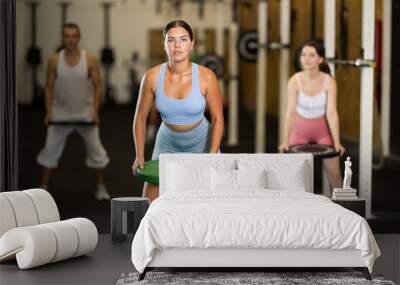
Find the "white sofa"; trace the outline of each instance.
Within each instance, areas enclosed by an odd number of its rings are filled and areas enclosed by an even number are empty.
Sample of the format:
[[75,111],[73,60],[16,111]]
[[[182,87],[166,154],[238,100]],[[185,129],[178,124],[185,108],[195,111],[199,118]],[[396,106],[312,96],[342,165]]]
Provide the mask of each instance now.
[[28,189],[30,190],[4,192],[0,193],[0,262],[16,259],[20,269],[27,269],[77,256],[83,255],[95,249],[98,239],[98,233],[94,224],[89,220],[85,218],[77,218],[60,221],[60,216],[55,202],[51,195],[46,191],[42,189]]
[[160,197],[152,203],[141,223],[132,243],[132,261],[137,270],[142,273],[138,279],[143,279],[147,271],[159,267],[349,267],[360,268],[369,280],[374,259],[381,255],[367,222],[360,216],[334,203],[326,197],[313,194],[313,159],[311,154],[165,154],[160,156]]

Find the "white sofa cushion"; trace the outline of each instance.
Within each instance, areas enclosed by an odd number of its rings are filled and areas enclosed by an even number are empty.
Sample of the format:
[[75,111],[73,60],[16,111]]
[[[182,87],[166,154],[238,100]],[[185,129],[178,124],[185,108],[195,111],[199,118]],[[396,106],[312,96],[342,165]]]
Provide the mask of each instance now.
[[49,228],[56,239],[58,245],[56,250],[55,255],[50,262],[55,262],[63,260],[74,256],[77,250],[79,242],[79,238],[78,233],[74,228],[72,228],[70,223],[64,222],[58,222],[43,224],[43,226]]
[[15,217],[13,211],[13,210],[9,201],[4,195],[0,195],[0,237],[6,232],[11,229],[16,227],[17,226]]
[[42,189],[35,188],[37,189],[32,189],[21,191],[24,193],[29,195],[33,202],[39,220],[39,224],[55,222],[60,220],[59,212],[56,204],[53,198],[50,193]]
[[97,229],[93,222],[85,218],[73,218],[65,221],[73,226],[77,232],[79,237],[79,241],[77,249],[73,257],[76,257],[87,253],[92,251],[96,248],[98,240],[98,234]]
[[8,230],[15,227],[27,226],[58,221],[61,219],[55,202],[51,195],[46,191],[42,189],[28,189],[30,190],[4,192],[0,193],[0,237]]
[[82,255],[91,251],[96,247],[98,240],[98,235],[96,227],[90,220],[82,218],[76,218],[63,221],[26,227],[20,227],[14,228],[6,232],[0,239],[0,261],[10,260],[16,257],[18,265],[20,269],[26,269],[36,267],[44,264]]
[[17,227],[30,226],[38,224],[39,222],[38,216],[33,202],[29,195],[28,195],[22,191],[12,191],[8,192],[4,192],[0,193],[3,197],[7,199],[13,211],[14,217]]
[[18,265],[20,269],[26,269],[42,265],[51,262],[55,255],[57,250],[57,241],[53,231],[49,228],[42,225],[34,225],[36,226],[20,227],[14,228],[6,232],[0,239],[0,261],[4,261],[11,260],[16,258]]

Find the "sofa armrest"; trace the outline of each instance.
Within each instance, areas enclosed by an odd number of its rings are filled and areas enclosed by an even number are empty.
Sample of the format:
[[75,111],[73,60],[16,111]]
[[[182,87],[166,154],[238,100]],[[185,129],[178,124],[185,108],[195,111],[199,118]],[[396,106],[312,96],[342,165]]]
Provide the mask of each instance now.
[[23,191],[13,191],[0,193],[0,237],[9,230],[16,227],[24,227],[47,223],[56,222],[60,220],[58,209],[54,200],[48,192],[42,189],[31,189]]
[[14,228],[7,231],[0,239],[0,261],[12,260],[15,256],[20,269],[26,269],[35,267],[52,262],[55,262],[85,254],[95,249],[98,239],[98,233],[96,227],[90,220],[83,218],[76,218],[58,222],[31,226]]

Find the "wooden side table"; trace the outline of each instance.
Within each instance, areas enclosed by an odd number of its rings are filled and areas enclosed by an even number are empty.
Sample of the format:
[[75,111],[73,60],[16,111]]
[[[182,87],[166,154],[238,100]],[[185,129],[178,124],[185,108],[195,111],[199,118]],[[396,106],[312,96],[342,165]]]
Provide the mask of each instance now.
[[345,208],[350,210],[356,213],[365,218],[366,216],[366,201],[367,200],[358,198],[356,199],[334,199],[332,200],[333,202],[338,204]]
[[126,239],[127,235],[127,212],[134,212],[134,231],[132,234],[136,233],[137,229],[139,226],[141,220],[144,216],[149,206],[149,202],[148,198],[138,197],[122,197],[118,198],[113,198],[111,201],[111,239],[114,241],[122,241]]

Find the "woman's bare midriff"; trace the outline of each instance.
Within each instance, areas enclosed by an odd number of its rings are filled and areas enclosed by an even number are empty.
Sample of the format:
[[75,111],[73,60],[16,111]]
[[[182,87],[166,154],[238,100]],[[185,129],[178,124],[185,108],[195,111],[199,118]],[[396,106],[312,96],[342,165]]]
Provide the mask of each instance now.
[[181,132],[189,131],[190,130],[196,127],[201,123],[203,119],[200,119],[199,121],[189,125],[175,125],[169,124],[164,122],[165,125],[169,128],[174,131]]
[[326,114],[313,118],[308,118],[304,117],[297,112],[296,111],[296,115],[302,119],[307,120],[316,120],[316,121],[326,117]]

